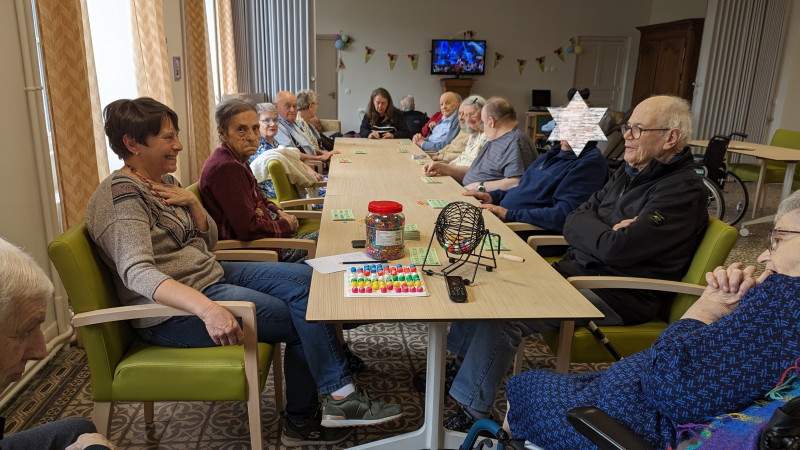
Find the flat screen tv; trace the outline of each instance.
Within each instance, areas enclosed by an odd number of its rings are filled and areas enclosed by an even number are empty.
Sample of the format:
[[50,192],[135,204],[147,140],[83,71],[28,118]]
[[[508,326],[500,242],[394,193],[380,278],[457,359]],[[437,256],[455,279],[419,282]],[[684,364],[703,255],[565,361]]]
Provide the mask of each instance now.
[[431,74],[442,75],[483,75],[485,67],[486,40],[454,40],[434,39],[432,42],[432,57]]

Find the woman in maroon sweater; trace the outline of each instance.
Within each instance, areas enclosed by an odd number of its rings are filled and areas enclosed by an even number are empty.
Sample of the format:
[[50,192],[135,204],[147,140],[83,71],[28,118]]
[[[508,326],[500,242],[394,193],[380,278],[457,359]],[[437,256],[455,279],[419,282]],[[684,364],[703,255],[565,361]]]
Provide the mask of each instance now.
[[[298,227],[298,219],[286,213],[275,204],[264,197],[248,164],[248,160],[258,149],[260,133],[258,115],[254,106],[241,100],[231,99],[221,102],[216,108],[216,118],[221,144],[205,162],[199,183],[199,187],[206,209],[218,225],[220,239],[253,240],[272,237],[283,238],[293,237],[317,240],[317,232],[300,236],[293,235]],[[281,260],[288,262],[298,262],[307,259],[307,251],[298,249],[282,249]]]

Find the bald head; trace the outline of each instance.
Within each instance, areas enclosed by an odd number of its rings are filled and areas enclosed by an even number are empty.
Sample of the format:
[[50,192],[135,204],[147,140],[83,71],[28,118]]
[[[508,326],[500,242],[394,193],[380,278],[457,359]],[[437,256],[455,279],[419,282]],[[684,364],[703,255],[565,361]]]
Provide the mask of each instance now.
[[279,91],[275,96],[274,103],[278,111],[279,116],[290,123],[294,123],[297,115],[298,107],[297,97],[292,93],[288,91]]
[[633,168],[641,170],[649,164],[654,159],[666,164],[676,155],[681,152],[690,138],[692,129],[690,106],[688,102],[682,98],[671,96],[654,96],[643,101],[636,106],[627,124],[631,129],[623,134],[626,144],[625,161]]
[[460,97],[456,94],[452,92],[447,92],[442,94],[440,98],[440,110],[444,117],[448,117],[457,111],[461,102]]

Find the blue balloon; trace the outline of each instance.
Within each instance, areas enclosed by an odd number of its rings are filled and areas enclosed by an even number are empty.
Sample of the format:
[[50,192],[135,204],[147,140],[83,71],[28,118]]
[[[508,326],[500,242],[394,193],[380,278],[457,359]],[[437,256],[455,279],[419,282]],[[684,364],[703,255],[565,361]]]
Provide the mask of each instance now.
[[570,45],[566,47],[566,52],[571,54],[572,53],[574,52],[574,46]]
[[340,39],[338,40],[336,40],[334,45],[336,49],[342,49],[344,46],[344,42]]

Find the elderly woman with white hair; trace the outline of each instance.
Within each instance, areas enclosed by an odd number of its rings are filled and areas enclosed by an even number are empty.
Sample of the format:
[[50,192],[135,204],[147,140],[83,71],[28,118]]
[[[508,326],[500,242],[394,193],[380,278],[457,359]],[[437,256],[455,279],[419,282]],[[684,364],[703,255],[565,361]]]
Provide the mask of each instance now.
[[462,102],[463,113],[467,124],[471,132],[470,136],[463,152],[449,163],[454,166],[470,166],[486,143],[487,139],[485,134],[483,121],[481,118],[481,112],[486,103],[485,99],[478,95],[472,95]]
[[[47,300],[53,295],[53,285],[43,271],[30,256],[14,245],[0,238],[0,392],[4,391],[10,384],[21,380],[27,361],[43,359],[47,354],[43,333],[40,328],[46,317]],[[71,450],[79,450],[91,445],[96,449],[116,448],[101,435],[97,434],[95,426],[88,420],[81,418],[63,419],[5,436],[0,428],[0,448],[5,450],[55,448]]]
[[297,96],[298,116],[296,120],[303,131],[309,138],[310,142],[316,142],[319,148],[326,150],[333,150],[334,146],[334,139],[324,134],[321,121],[317,116],[318,106],[319,106],[317,94],[313,91],[308,89],[304,89],[297,92]]
[[541,370],[532,370],[510,378],[506,386],[509,404],[506,427],[514,438],[527,440],[548,449],[590,447],[590,443],[567,423],[564,412],[578,406],[594,406],[602,409],[656,448],[675,447],[680,424],[703,423],[707,418],[740,411],[775,388],[787,368],[796,367],[796,359],[800,354],[800,190],[784,200],[779,206],[767,249],[757,258],[767,269],[756,278],[756,267],[735,263],[727,267],[721,266],[706,274],[708,288],[683,317],[666,328],[652,347],[619,361],[606,370],[580,374],[562,374]]

